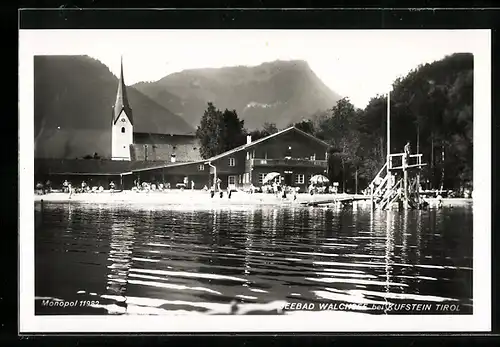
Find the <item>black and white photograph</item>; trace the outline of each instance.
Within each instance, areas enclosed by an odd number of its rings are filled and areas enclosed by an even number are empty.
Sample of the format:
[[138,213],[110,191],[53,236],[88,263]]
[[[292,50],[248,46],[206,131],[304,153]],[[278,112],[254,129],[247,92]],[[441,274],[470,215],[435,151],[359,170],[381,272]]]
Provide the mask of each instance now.
[[488,30],[20,30],[20,295],[21,331],[58,332],[377,331],[485,331],[489,329],[490,291],[490,35]]

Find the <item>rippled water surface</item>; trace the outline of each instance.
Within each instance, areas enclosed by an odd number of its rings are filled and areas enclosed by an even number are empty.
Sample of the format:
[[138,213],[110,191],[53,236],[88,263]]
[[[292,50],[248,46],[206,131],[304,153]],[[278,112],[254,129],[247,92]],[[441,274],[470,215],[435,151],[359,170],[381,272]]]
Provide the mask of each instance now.
[[[275,312],[272,303],[346,303],[365,304],[358,309],[368,314],[391,313],[372,307],[403,303],[459,303],[461,313],[472,313],[472,208],[467,206],[426,211],[372,212],[368,209],[333,210],[325,208],[241,207],[189,210],[173,206],[139,206],[54,203],[35,204],[35,236],[36,314],[119,314],[208,313],[227,313],[236,302],[241,311],[248,307],[247,313]],[[44,304],[44,300],[78,303],[70,308]]]

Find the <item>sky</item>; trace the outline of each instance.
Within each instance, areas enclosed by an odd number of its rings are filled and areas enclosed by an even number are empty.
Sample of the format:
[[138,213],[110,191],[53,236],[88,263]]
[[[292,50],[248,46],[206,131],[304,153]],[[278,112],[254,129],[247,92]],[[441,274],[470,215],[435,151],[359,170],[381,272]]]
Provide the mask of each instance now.
[[34,48],[35,54],[66,55],[86,54],[106,64],[115,75],[119,74],[121,56],[123,55],[125,83],[129,85],[142,81],[155,81],[169,74],[187,69],[243,65],[254,66],[264,62],[279,60],[305,60],[316,74],[328,87],[342,96],[347,97],[358,107],[364,107],[373,96],[387,92],[395,79],[406,74],[421,64],[429,63],[456,52],[475,52],[478,48],[476,36],[479,32],[472,30],[191,30],[45,30],[33,32],[29,37]]

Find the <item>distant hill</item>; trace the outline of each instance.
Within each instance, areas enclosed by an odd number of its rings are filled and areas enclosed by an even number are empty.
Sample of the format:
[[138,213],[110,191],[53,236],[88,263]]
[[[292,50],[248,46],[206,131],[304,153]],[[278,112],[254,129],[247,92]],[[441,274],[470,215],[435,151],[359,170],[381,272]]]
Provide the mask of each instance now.
[[193,127],[197,127],[209,100],[213,102],[218,109],[235,109],[241,119],[245,120],[245,127],[249,130],[260,128],[266,122],[276,123],[277,127],[284,127],[293,122],[299,121],[318,111],[333,107],[341,97],[330,89],[318,78],[305,61],[296,60],[294,61],[277,61],[265,63],[254,67],[243,66],[186,70],[169,75],[155,82],[142,82],[134,85],[135,88],[170,110],[181,116]]
[[[42,157],[73,158],[96,152],[101,156],[110,157],[111,137],[110,127],[112,107],[116,97],[118,79],[109,71],[108,67],[96,60],[87,56],[35,56],[34,61],[34,73],[35,105],[34,114],[36,143],[35,148],[35,156]],[[128,94],[134,117],[134,132],[185,134],[194,132],[194,128],[181,118],[133,88],[129,87]],[[127,81],[126,65],[124,68],[125,82]]]

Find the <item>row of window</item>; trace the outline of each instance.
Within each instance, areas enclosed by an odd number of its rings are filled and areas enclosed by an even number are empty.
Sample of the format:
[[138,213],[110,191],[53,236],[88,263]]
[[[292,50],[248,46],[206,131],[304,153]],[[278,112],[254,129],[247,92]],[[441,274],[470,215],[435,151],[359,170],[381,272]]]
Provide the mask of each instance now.
[[[294,183],[297,184],[304,184],[305,182],[305,175],[303,174],[295,174],[294,177]],[[264,179],[267,174],[268,173],[259,173],[258,176],[258,182],[259,184],[263,184]]]
[[[247,184],[251,183],[250,177],[250,173],[244,173],[243,175],[239,175],[239,183]],[[305,182],[305,175],[303,174],[295,174],[294,177],[294,183],[297,184],[304,184]],[[267,174],[265,173],[259,173],[258,176],[258,182],[259,184],[263,184],[264,179]],[[231,175],[229,176],[228,177],[228,184],[233,185],[231,184],[236,184],[236,177],[238,176]],[[199,164],[199,171],[203,171],[205,168],[204,164]]]
[[[233,157],[229,158],[229,166],[234,167],[235,165],[235,158],[231,158]],[[205,165],[203,164],[199,164],[198,170],[200,171],[204,171],[205,169]]]

